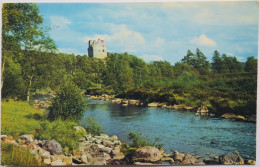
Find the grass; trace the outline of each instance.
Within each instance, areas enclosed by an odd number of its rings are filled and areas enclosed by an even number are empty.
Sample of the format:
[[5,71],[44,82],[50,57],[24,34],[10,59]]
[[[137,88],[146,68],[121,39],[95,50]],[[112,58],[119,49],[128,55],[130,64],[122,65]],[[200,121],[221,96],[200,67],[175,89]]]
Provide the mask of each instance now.
[[33,107],[28,104],[30,103],[19,101],[9,100],[8,102],[4,101],[2,101],[1,108],[1,134],[11,135],[15,137],[24,134],[31,134],[36,135],[37,133],[37,129],[40,129],[40,123],[39,119],[43,116],[44,111],[34,108]]
[[18,147],[12,144],[1,143],[1,164],[4,165],[24,166],[38,166],[42,165],[41,163],[41,159],[39,159],[37,160],[34,154],[30,153],[30,151]]

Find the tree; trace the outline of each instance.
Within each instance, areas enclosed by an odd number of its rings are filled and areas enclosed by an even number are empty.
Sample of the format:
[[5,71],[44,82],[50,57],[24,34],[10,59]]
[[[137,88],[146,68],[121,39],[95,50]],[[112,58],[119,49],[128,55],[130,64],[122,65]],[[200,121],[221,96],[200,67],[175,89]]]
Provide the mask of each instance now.
[[[38,58],[38,55],[42,52],[52,52],[56,50],[56,47],[54,42],[48,35],[46,31],[42,25],[43,19],[39,14],[39,10],[36,4],[28,3],[7,3],[3,5],[3,14],[2,43],[2,72],[2,82],[1,89],[5,83],[6,60],[14,55],[19,55],[19,61],[14,60],[13,62],[18,63],[22,63],[21,65],[24,79],[27,83],[27,100],[30,101],[30,94],[34,79],[36,75],[37,67],[35,64]],[[23,73],[28,72],[30,73]],[[15,83],[15,81],[12,82]]]
[[187,54],[181,61],[181,62],[189,65],[193,67],[198,71],[201,73],[199,74],[206,74],[208,72],[209,68],[209,61],[207,61],[206,57],[197,47],[196,54],[192,53],[189,49],[187,52]]
[[235,56],[234,57],[230,56],[228,56],[225,54],[222,55],[223,63],[223,70],[224,72],[233,73],[241,72],[242,71],[242,67],[241,63],[237,60]]
[[221,57],[220,58],[220,53],[216,50],[213,55],[212,69],[214,72],[221,73],[223,70],[223,61]]
[[52,104],[49,109],[48,118],[50,120],[58,120],[56,119],[69,120],[78,121],[83,117],[86,106],[86,102],[83,97],[81,93],[81,91],[75,84],[71,82],[67,82],[62,86],[61,87],[57,94],[57,96],[53,98],[52,103]]
[[257,71],[257,59],[256,59],[252,56],[250,57],[248,57],[246,62],[245,65],[245,72],[252,72],[256,73]]

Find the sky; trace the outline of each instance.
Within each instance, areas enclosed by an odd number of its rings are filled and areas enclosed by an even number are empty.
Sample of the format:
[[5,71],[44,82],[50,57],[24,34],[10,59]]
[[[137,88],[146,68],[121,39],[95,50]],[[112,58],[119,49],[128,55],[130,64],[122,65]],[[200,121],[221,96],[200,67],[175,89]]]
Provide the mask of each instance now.
[[247,2],[236,2],[160,2],[138,3],[37,3],[44,20],[44,25],[51,27],[49,34],[56,44],[60,52],[71,53],[82,55],[87,55],[88,40],[104,39],[108,52],[120,53],[127,52],[144,59],[147,62],[165,60],[173,64],[180,61],[186,54],[188,49],[195,53],[198,47],[211,62],[213,53],[216,49],[222,54],[227,54],[231,56],[235,56],[240,61],[245,62],[249,56],[257,57],[258,51],[258,5],[255,1]]

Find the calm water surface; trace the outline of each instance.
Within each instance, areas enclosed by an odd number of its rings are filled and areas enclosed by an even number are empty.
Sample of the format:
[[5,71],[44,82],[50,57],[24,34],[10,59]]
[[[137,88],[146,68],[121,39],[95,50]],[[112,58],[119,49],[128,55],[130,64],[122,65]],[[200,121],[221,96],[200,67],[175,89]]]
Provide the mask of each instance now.
[[[185,152],[204,157],[208,157],[207,152],[211,155],[220,155],[234,150],[238,150],[241,156],[246,159],[255,159],[256,143],[256,124],[223,119],[200,117],[191,112],[178,111],[171,109],[148,107],[129,106],[125,107],[118,104],[114,104],[109,102],[96,100],[90,100],[88,104],[88,108],[84,115],[85,119],[89,115],[94,116],[99,123],[103,125],[105,133],[109,135],[117,135],[121,141],[130,142],[127,138],[128,133],[132,131],[138,132],[152,139],[159,137],[165,151],[169,153],[173,150],[177,150],[180,152]],[[217,143],[215,144],[210,144],[214,139]]]

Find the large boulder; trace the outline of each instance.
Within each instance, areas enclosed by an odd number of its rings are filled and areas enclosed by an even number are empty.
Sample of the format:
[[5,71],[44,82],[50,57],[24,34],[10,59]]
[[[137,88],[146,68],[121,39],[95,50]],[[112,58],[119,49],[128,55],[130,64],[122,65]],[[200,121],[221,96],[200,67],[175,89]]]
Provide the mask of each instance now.
[[227,153],[228,154],[224,154],[219,156],[219,160],[220,164],[229,165],[242,165],[244,164],[244,160],[242,158],[239,154],[238,151],[235,150],[235,151]]
[[57,154],[61,154],[63,153],[62,148],[60,144],[61,143],[59,143],[55,140],[52,140],[48,141],[44,144],[43,149],[45,149],[45,150],[50,152],[52,155]]
[[173,157],[174,161],[181,162],[182,162],[182,161],[185,156],[184,154],[180,153],[177,151],[173,151],[172,159]]
[[157,148],[149,146],[143,146],[145,147],[138,148],[136,151],[135,159],[141,160],[149,162],[155,162],[160,160],[163,156],[163,151],[162,151]]
[[183,159],[182,162],[184,164],[194,164],[198,163],[198,159],[197,159],[193,156],[189,154],[186,154]]
[[34,136],[31,134],[26,134],[21,136],[20,136],[18,140],[18,143],[21,144],[28,144],[34,141]]

